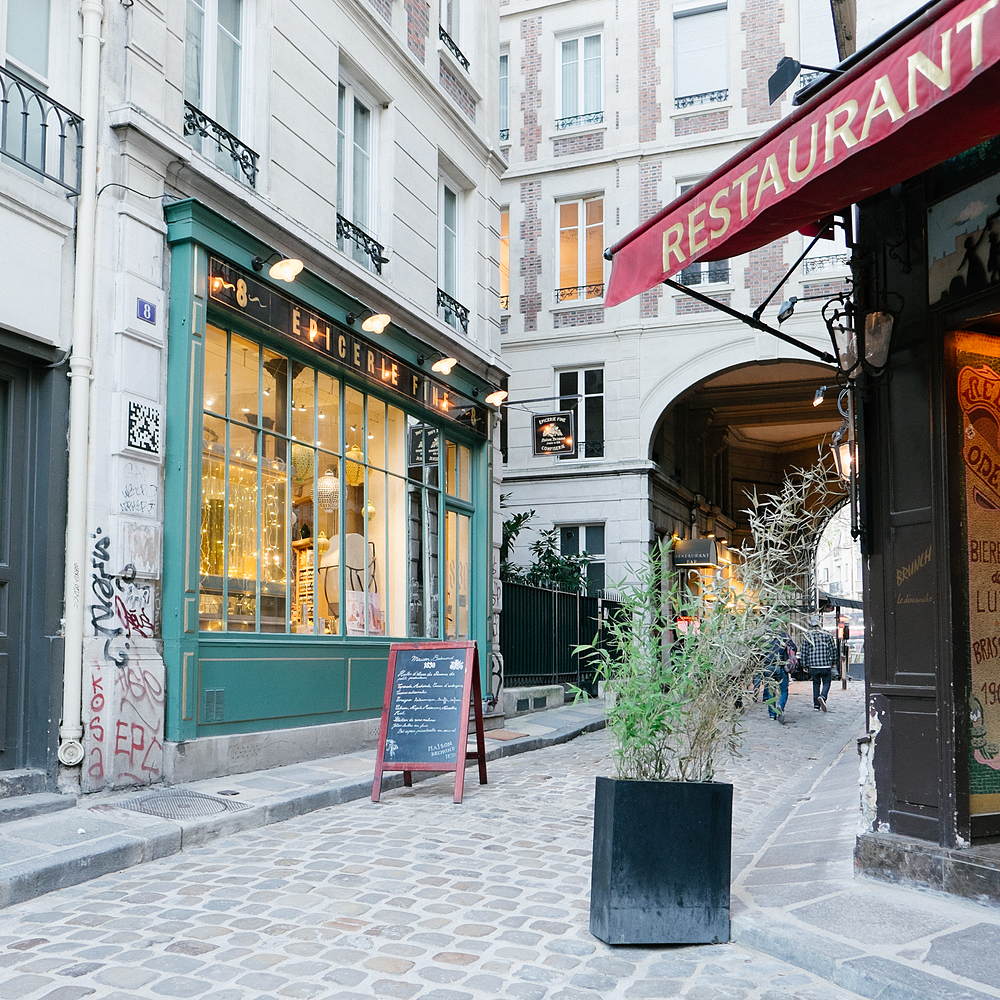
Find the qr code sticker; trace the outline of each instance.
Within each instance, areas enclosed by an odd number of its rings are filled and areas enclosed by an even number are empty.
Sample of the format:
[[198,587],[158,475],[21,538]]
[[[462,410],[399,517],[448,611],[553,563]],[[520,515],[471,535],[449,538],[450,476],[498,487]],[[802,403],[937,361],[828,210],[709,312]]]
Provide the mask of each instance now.
[[141,403],[129,401],[128,406],[128,447],[154,454],[159,454],[160,448],[160,413],[157,407]]

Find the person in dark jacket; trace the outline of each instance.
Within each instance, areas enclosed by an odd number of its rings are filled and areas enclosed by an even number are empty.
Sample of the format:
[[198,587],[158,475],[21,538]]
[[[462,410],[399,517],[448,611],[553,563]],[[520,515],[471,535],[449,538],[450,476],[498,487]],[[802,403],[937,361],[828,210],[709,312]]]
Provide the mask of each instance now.
[[821,628],[821,619],[814,614],[808,620],[809,629],[803,637],[799,656],[800,665],[809,672],[813,685],[814,710],[826,712],[833,667],[837,659],[837,650],[835,641],[829,633]]

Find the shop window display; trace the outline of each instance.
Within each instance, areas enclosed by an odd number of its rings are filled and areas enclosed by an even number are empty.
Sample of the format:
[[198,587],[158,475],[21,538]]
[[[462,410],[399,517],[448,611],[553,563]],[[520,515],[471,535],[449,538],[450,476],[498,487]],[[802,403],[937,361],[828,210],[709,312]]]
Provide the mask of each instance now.
[[[206,334],[203,431],[200,624],[201,630],[433,638],[439,637],[438,560],[440,506],[438,429],[317,369],[211,325]],[[447,443],[447,492],[469,500],[470,449]],[[455,544],[447,548],[448,578],[468,578],[468,523],[460,530],[456,522]],[[448,605],[468,607],[466,581],[464,603],[455,594]],[[455,562],[464,543],[464,570]]]

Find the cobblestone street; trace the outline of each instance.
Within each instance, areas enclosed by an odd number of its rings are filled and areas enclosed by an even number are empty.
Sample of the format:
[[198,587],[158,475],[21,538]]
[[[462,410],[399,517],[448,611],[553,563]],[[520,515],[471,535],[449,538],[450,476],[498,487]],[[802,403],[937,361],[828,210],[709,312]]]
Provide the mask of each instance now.
[[[607,736],[601,731],[559,746],[494,762],[486,788],[470,780],[463,805],[453,805],[448,777],[386,792],[380,805],[358,801],[236,836],[6,909],[0,915],[0,997],[60,1000],[207,996],[214,1000],[383,997],[436,1000],[502,996],[522,1000],[684,996],[696,1000],[833,1000],[854,995],[783,963],[736,945],[692,947],[612,948],[593,938],[587,930],[594,776],[612,772]],[[834,692],[829,716],[811,713],[805,685],[794,685],[787,727],[768,722],[762,704],[750,706],[745,756],[727,769],[737,786],[734,839],[738,842],[757,826],[773,802],[775,785],[787,769],[821,768],[821,747],[860,721],[861,688]]]

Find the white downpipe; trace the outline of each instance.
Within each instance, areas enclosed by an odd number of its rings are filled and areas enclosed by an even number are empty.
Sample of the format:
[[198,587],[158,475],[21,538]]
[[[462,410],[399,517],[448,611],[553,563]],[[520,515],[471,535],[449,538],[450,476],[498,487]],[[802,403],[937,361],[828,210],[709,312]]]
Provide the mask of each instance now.
[[66,553],[64,601],[65,616],[62,718],[59,731],[58,758],[65,765],[81,764],[84,756],[82,714],[83,650],[86,598],[89,420],[92,373],[92,335],[96,234],[97,172],[97,148],[103,0],[82,0],[80,7],[82,19],[82,70],[81,74],[82,158],[76,229],[76,250],[72,348],[69,366],[70,381]]

